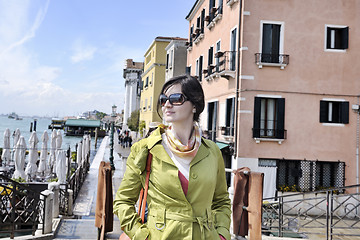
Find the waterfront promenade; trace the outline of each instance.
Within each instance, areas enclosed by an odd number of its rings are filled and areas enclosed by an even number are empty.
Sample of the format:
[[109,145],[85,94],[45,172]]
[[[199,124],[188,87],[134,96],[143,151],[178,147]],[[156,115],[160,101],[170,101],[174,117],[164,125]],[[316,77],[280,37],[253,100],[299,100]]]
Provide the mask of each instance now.
[[[102,142],[90,167],[90,170],[82,187],[79,195],[75,202],[73,212],[74,216],[71,218],[62,219],[62,220],[55,234],[55,239],[97,239],[98,231],[95,225],[95,212],[96,202],[97,186],[99,166],[101,161],[109,161],[110,153],[109,137],[105,137]],[[114,140],[114,159],[115,171],[113,171],[113,177],[112,181],[113,187],[113,194],[115,194],[120,184],[125,168],[125,160],[130,152],[130,148],[123,148]],[[107,239],[111,240],[114,239],[119,239],[121,232],[120,225],[117,217],[115,215],[114,218],[113,231],[106,234]]]
[[[104,137],[91,164],[89,172],[74,205],[73,212],[73,216],[55,220],[53,224],[54,233],[45,235],[37,234],[34,236],[29,236],[15,237],[15,239],[27,240],[28,239],[55,239],[59,240],[64,239],[82,239],[95,240],[98,236],[98,230],[95,226],[95,210],[96,204],[97,186],[99,165],[101,161],[108,161],[110,154],[109,137]],[[115,169],[112,180],[114,196],[121,182],[125,169],[126,159],[130,152],[130,148],[123,148],[114,140],[114,159]],[[117,240],[122,232],[120,226],[118,218],[114,215],[113,231],[106,234],[106,239],[111,240]],[[282,238],[263,236],[262,240],[273,240],[277,239],[288,240],[295,238]]]

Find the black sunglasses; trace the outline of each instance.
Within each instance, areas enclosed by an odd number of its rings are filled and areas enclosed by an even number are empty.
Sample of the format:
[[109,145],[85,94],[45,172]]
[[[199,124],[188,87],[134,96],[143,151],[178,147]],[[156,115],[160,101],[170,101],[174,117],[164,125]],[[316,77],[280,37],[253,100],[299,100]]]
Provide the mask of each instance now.
[[165,105],[167,100],[169,100],[169,103],[172,105],[178,106],[183,104],[186,101],[188,101],[188,98],[184,95],[181,93],[174,93],[176,94],[172,94],[168,96],[164,95],[166,94],[161,94],[159,98],[159,102],[161,106],[163,106]]

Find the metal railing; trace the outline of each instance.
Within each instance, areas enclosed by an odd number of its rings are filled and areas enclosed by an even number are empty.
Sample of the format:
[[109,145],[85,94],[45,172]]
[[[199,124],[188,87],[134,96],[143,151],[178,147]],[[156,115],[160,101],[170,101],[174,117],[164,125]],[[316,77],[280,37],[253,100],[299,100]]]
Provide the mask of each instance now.
[[46,196],[32,189],[25,184],[21,184],[8,178],[0,174],[0,235],[6,235],[13,239],[18,233],[31,231],[31,234],[34,235],[40,224],[42,227],[42,231],[44,234],[45,204]]
[[258,128],[254,128],[252,129],[253,133],[253,137],[262,138],[271,138],[282,139],[286,139],[287,137],[287,130],[283,129],[276,129]]
[[90,167],[89,156],[85,161],[80,164],[75,171],[71,176],[68,182],[68,189],[70,189],[73,191],[74,201],[75,201],[81,189],[82,184],[83,184],[88,173],[88,171]]
[[347,239],[353,239],[360,236],[360,196],[359,189],[360,185],[353,185],[355,186],[342,187],[319,191],[286,195],[279,196],[274,198],[269,198],[263,199],[262,216],[263,234],[284,237],[296,236],[302,238],[311,238],[316,236],[320,239],[325,239],[330,240],[334,237],[352,237]]
[[283,54],[273,54],[259,53],[255,53],[255,63],[257,64],[261,64],[268,63],[273,64],[288,65],[289,63],[289,55]]

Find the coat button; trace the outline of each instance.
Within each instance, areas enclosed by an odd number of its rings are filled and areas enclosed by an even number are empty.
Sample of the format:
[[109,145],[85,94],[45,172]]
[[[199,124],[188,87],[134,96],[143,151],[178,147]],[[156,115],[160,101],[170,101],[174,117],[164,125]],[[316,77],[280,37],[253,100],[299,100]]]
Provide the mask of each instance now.
[[197,174],[193,173],[192,174],[192,178],[195,179],[197,178]]

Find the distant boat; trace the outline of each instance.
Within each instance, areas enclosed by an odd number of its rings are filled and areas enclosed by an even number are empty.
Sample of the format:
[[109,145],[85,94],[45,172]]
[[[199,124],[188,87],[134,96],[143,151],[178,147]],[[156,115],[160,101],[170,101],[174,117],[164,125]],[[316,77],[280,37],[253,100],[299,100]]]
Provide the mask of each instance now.
[[49,124],[48,129],[63,129],[65,124],[65,120],[64,119],[54,118],[53,118],[50,125]]
[[16,119],[14,120],[22,120],[24,119],[18,116],[14,118]]
[[19,117],[15,112],[12,112],[12,113],[8,115],[8,118],[13,119],[15,119]]

